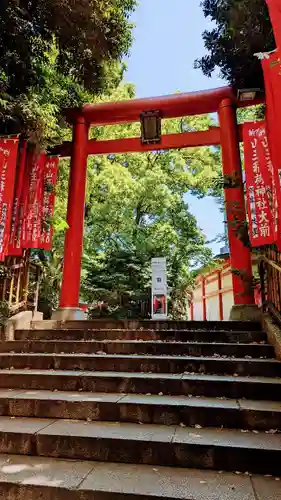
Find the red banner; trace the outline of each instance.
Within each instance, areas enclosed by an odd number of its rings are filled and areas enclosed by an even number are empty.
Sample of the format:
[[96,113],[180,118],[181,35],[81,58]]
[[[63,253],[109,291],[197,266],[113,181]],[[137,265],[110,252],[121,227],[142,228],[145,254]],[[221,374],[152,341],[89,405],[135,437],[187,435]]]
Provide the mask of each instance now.
[[52,238],[53,234],[52,223],[52,218],[54,214],[55,192],[55,184],[56,186],[58,168],[59,158],[57,157],[46,157],[44,169],[43,180],[43,201],[42,212],[43,216],[42,225],[42,230],[40,240],[40,248],[45,250],[50,251],[52,246]]
[[265,82],[266,96],[266,124],[268,141],[273,168],[273,175],[276,198],[275,204],[278,212],[278,226],[276,242],[279,248],[281,248],[281,160],[279,147],[281,134],[281,123],[280,119],[281,113],[281,87],[280,64],[280,60],[278,51],[275,51],[262,61]]
[[29,190],[29,186],[30,166],[33,160],[33,152],[27,151],[24,171],[24,175],[19,207],[18,222],[16,232],[16,242],[15,244],[17,251],[21,250],[25,248],[24,243],[26,240],[26,229],[25,218],[27,211],[27,207]]
[[276,42],[276,46],[281,50],[281,4],[280,0],[267,0],[267,4],[268,6],[272,24],[274,32]]
[[18,139],[7,139],[1,138],[0,141],[0,261],[4,261],[7,254],[9,241],[10,230],[12,214],[14,191],[16,170],[18,149]]
[[13,205],[11,226],[9,243],[8,248],[8,256],[20,256],[22,253],[20,238],[20,233],[18,233],[19,220],[20,212],[20,204],[21,200],[24,181],[24,177],[26,164],[27,148],[27,142],[25,141],[20,144],[18,159],[18,164],[16,174],[15,188]]
[[[45,163],[45,154],[41,154],[37,156],[33,155],[28,162],[28,173],[27,177],[28,181],[28,190],[26,204],[26,209],[24,217],[22,235],[22,248],[40,248],[40,241],[42,225],[42,206],[43,184],[43,175]],[[26,203],[24,199],[22,203]]]
[[264,122],[256,123],[245,123],[243,127],[244,150],[248,211],[249,224],[250,232],[250,239],[252,246],[260,246],[273,243],[275,242],[278,229],[278,217],[276,211],[276,196],[275,183],[273,177],[273,171],[266,133],[266,127]]

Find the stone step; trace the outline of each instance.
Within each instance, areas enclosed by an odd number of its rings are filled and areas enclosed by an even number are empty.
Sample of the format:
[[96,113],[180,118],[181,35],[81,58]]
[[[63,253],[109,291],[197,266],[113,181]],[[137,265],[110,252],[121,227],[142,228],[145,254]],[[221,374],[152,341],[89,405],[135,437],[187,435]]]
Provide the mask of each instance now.
[[135,330],[207,330],[217,332],[222,330],[231,331],[245,331],[245,324],[248,331],[261,331],[261,322],[229,321],[196,321],[160,320],[131,320],[127,319],[123,320],[116,320],[108,318],[101,319],[80,321],[59,321],[55,320],[33,321],[31,325],[31,329],[58,329],[62,328],[68,330],[72,329],[93,330],[107,330],[111,329],[128,330],[128,329]]
[[112,393],[54,392],[41,390],[0,390],[0,416],[6,416],[47,418],[123,422],[168,425],[181,425],[191,426],[200,425],[204,427],[222,427],[240,429],[245,433],[251,430],[268,430],[272,433],[281,428],[281,403],[272,401],[259,401],[213,398],[178,396],[144,395]]
[[90,330],[79,328],[81,329],[45,329],[17,330],[15,333],[15,340],[72,340],[76,341],[83,340],[87,341],[92,340],[155,340],[186,341],[234,343],[246,343],[267,341],[265,333],[259,330],[239,331],[217,330],[219,331],[205,330],[119,330]]
[[144,425],[128,423],[96,422],[88,422],[69,420],[61,420],[0,417],[0,453],[31,455],[80,460],[91,460],[95,461],[169,466],[245,472],[281,475],[281,434],[270,435],[263,432],[243,434],[237,430],[205,428],[196,428],[176,426]]
[[232,473],[182,468],[125,464],[119,463],[65,460],[41,457],[10,455],[0,455],[0,487],[3,500],[44,500],[154,500],[158,499],[173,500],[278,500],[280,493],[280,482],[273,478],[256,475],[239,475]]
[[183,354],[191,356],[212,356],[216,354],[229,357],[233,356],[240,358],[247,356],[253,358],[274,358],[274,346],[267,344],[262,344],[254,343],[250,344],[212,343],[187,342],[141,341],[126,340],[118,341],[69,341],[59,340],[53,341],[37,340],[21,341],[0,342],[0,353],[10,352],[23,353],[69,353],[92,354],[102,352],[109,354],[128,354],[167,355],[179,355]]
[[224,397],[232,399],[239,399],[244,398],[254,400],[280,401],[281,378],[228,376],[189,374],[167,374],[119,372],[87,372],[52,370],[15,370],[0,370],[0,388],[4,389],[45,390],[121,393],[146,394],[183,395],[214,397]]
[[0,356],[0,368],[35,369],[82,370],[112,371],[116,372],[120,371],[150,373],[196,373],[223,374],[233,374],[244,376],[250,375],[257,376],[261,374],[266,377],[277,377],[281,376],[281,362],[274,359],[260,359],[230,358],[178,356],[145,356],[135,355],[73,354],[50,354],[2,353]]

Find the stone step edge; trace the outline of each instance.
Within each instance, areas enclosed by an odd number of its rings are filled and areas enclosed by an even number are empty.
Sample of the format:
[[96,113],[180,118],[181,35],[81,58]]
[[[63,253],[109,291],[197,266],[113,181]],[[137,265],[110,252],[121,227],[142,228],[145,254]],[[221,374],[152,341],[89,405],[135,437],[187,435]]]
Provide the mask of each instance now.
[[2,352],[0,356],[6,358],[11,357],[11,359],[18,357],[21,358],[26,358],[30,357],[33,358],[38,357],[49,358],[68,358],[75,359],[79,358],[84,359],[102,359],[117,360],[132,359],[141,361],[141,360],[166,361],[186,361],[195,362],[202,361],[238,363],[244,363],[248,364],[251,363],[272,364],[281,365],[281,361],[274,358],[241,358],[209,356],[191,356],[185,355],[181,356],[177,355],[170,356],[165,354],[161,355],[147,354],[149,355],[139,354],[125,354],[89,353],[39,353],[34,353]]
[[92,327],[100,328],[104,327],[108,328],[117,327],[121,329],[126,328],[132,328],[136,329],[143,328],[150,328],[148,327],[157,325],[157,328],[163,326],[163,328],[174,325],[174,327],[185,326],[201,327],[207,325],[212,326],[215,330],[215,327],[220,327],[223,325],[228,327],[232,326],[236,328],[237,327],[249,325],[261,329],[261,321],[227,320],[210,320],[206,321],[200,320],[180,320],[166,319],[162,320],[156,319],[132,319],[128,318],[122,319],[116,319],[108,317],[110,318],[101,318],[78,320],[69,320],[63,321],[51,319],[45,320],[31,320],[31,327],[49,325],[53,327],[57,325],[62,326],[73,327],[79,325],[87,326],[92,325]]
[[[210,500],[227,497],[236,500],[243,498],[258,498],[262,500],[267,500],[271,491],[276,491],[279,484],[274,478],[266,478],[256,475],[239,475],[232,473],[209,471],[204,470],[172,468],[159,466],[133,465],[111,463],[65,460],[12,455],[0,455],[0,482],[2,494],[7,498],[9,494],[14,493],[14,498],[29,498],[33,500],[39,498],[54,498],[61,500],[68,498],[72,500],[92,499],[99,500],[123,500],[127,499],[144,500],[148,498],[152,500],[161,499],[172,500],[201,500],[206,497]],[[262,491],[267,491],[267,497],[263,496]]]
[[0,401],[8,400],[43,401],[50,401],[74,403],[80,402],[97,404],[119,404],[147,406],[182,408],[215,408],[228,409],[242,411],[248,410],[258,412],[260,411],[281,413],[281,402],[245,399],[237,398],[194,396],[184,396],[157,394],[156,395],[150,394],[139,395],[134,393],[118,393],[86,392],[31,389],[0,389]]
[[69,332],[67,331],[76,332],[118,332],[122,333],[135,332],[155,332],[160,333],[193,332],[191,333],[198,332],[206,332],[214,334],[223,332],[230,333],[264,333],[263,329],[251,329],[247,328],[239,329],[233,329],[223,328],[214,330],[214,329],[208,327],[199,329],[199,328],[162,329],[144,328],[137,329],[131,328],[78,328],[79,325],[76,326],[78,327],[68,328],[60,326],[59,328],[48,328],[48,325],[45,325],[46,327],[42,329],[33,328],[31,324],[31,328],[19,328],[14,331],[19,332],[32,332],[36,331],[45,332],[43,331],[52,332]]
[[[206,446],[219,449],[223,448],[273,451],[281,453],[281,433],[269,435],[266,431],[252,432],[243,435],[240,430],[217,427],[182,427],[179,423],[170,426],[155,424],[150,424],[102,421],[84,421],[72,419],[13,417],[0,416],[0,445],[4,445],[14,436],[18,444],[23,442],[18,440],[18,436],[36,438],[47,437],[54,441],[58,438],[79,438],[96,441],[123,442],[128,442],[132,443],[143,442],[157,445],[159,443],[167,445],[190,445],[202,447]],[[34,440],[32,439],[32,449],[34,449]]]
[[16,331],[14,336],[15,340],[54,340],[58,339],[65,340],[83,340],[87,341],[92,340],[118,340],[122,341],[123,339],[140,340],[166,340],[175,341],[179,340],[184,341],[188,340],[197,341],[210,341],[216,343],[219,339],[221,342],[232,343],[249,343],[262,341],[266,341],[266,335],[261,332],[242,332],[238,334],[234,333],[225,332],[215,335],[211,332],[201,332],[202,334],[195,332],[186,333],[184,332],[179,332],[170,334],[165,333],[161,334],[155,333],[155,334],[147,332],[142,333],[132,332],[125,334],[120,334],[113,331],[111,332],[74,331],[70,330],[66,331],[46,331],[34,330],[28,331],[25,330],[21,331]]
[[210,427],[216,427],[220,426],[231,429],[239,429],[246,433],[257,430],[272,434],[279,433],[281,428],[281,404],[272,401],[258,401],[235,399],[197,397],[180,397],[156,395],[149,395],[139,396],[135,394],[107,393],[85,393],[81,392],[73,393],[64,392],[16,390],[9,392],[0,390],[0,398],[1,416],[24,418],[28,417],[32,418],[65,419],[70,418],[83,421],[107,421],[114,422],[118,420],[124,423],[139,423],[167,425],[179,425],[193,427],[199,424]]
[[103,334],[105,339],[107,333],[114,334],[115,336],[120,335],[120,341],[123,338],[130,338],[130,334],[132,334],[132,340],[139,336],[140,340],[142,335],[146,336],[151,335],[153,340],[153,334],[158,336],[160,341],[162,335],[164,339],[168,337],[186,336],[187,339],[189,335],[195,336],[199,338],[204,335],[214,339],[215,343],[216,334],[221,337],[235,336],[238,340],[240,336],[244,337],[248,336],[251,337],[256,336],[259,338],[266,338],[266,333],[262,331],[248,330],[235,331],[221,330],[214,332],[210,330],[158,330],[91,330],[93,329],[85,330],[70,329],[68,330],[59,329],[55,330],[41,330],[33,329],[29,330],[15,330],[15,339],[17,339],[17,335],[25,335],[28,340],[29,333],[32,340],[32,335],[38,334],[38,338],[44,339],[44,335],[53,335],[54,340],[56,338],[56,334],[59,334],[62,339],[64,334],[73,336],[77,335],[81,337],[82,335],[91,336]]
[[86,340],[52,339],[34,339],[30,339],[22,340],[0,341],[0,347],[6,345],[37,344],[39,345],[44,344],[68,344],[72,345],[76,344],[78,345],[87,344],[91,345],[98,344],[110,345],[111,344],[116,345],[120,344],[131,345],[162,345],[162,344],[170,346],[176,345],[185,346],[207,346],[220,347],[237,346],[246,347],[253,346],[257,348],[270,347],[274,348],[273,345],[264,341],[252,341],[248,343],[244,342],[222,342],[220,341],[216,342],[188,340],[184,341],[178,340],[170,341],[172,340],[164,340],[125,339],[94,339]]
[[97,372],[81,371],[19,370],[0,370],[0,389],[30,390],[49,390],[53,391],[60,390],[79,392],[122,393],[145,394],[150,393],[157,395],[161,392],[168,395],[187,396],[191,394],[195,396],[237,398],[241,399],[246,398],[254,400],[276,401],[280,400],[281,379],[266,377],[243,377],[209,375],[181,375],[157,374],[122,372]]
[[143,379],[147,378],[149,379],[187,381],[198,380],[208,382],[213,382],[246,383],[281,384],[281,378],[274,377],[252,376],[235,376],[231,374],[227,375],[219,374],[205,374],[196,373],[192,374],[178,373],[174,374],[164,373],[134,372],[99,371],[80,370],[82,371],[47,369],[18,369],[0,369],[0,380],[2,375],[14,376],[12,375],[31,376],[44,376],[48,377],[57,376],[67,377],[71,376],[77,378],[83,377],[102,378],[133,379],[131,378]]
[[237,471],[264,474],[281,475],[281,467],[279,459],[281,451],[281,435],[269,435],[263,432],[256,434],[251,433],[246,436],[235,430],[216,428],[196,428],[147,424],[142,425],[129,423],[111,422],[84,422],[71,420],[26,418],[14,418],[0,417],[0,452],[4,453],[28,455],[80,460],[92,460],[96,462],[107,462],[170,466],[199,469]]

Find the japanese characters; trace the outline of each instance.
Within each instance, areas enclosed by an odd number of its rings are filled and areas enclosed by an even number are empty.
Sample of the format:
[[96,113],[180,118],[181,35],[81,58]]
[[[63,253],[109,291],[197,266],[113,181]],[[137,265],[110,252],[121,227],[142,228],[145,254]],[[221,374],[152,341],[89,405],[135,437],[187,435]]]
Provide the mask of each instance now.
[[246,189],[248,205],[248,214],[251,245],[258,246],[274,243],[278,229],[278,215],[276,190],[271,159],[267,140],[265,122],[258,122],[256,123],[245,123],[243,129],[245,162],[246,184]]

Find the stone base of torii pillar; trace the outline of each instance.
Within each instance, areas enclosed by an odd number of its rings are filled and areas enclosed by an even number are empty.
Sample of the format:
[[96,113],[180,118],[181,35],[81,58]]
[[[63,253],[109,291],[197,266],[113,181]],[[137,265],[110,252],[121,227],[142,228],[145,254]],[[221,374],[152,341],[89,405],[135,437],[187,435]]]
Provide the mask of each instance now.
[[64,307],[65,308],[60,308],[55,311],[54,312],[52,316],[52,320],[61,321],[82,321],[87,319],[87,317],[85,313],[82,309],[78,308]]
[[233,305],[230,313],[230,317],[229,319],[233,321],[249,321],[260,322],[262,318],[262,309],[260,308],[256,305],[252,304],[253,305],[250,304],[246,305]]

